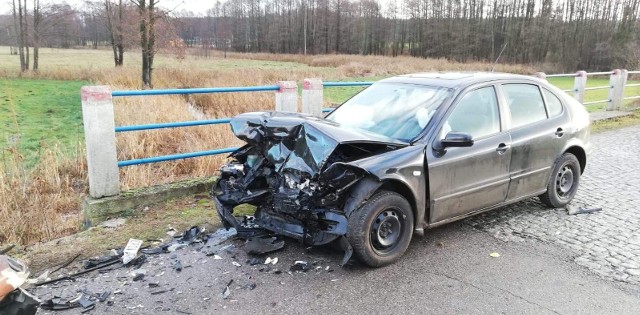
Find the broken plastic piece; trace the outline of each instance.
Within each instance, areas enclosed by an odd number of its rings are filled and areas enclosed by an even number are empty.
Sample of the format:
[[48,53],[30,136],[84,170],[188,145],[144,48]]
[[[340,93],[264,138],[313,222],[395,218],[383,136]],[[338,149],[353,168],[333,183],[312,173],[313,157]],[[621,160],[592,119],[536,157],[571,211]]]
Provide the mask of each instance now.
[[130,262],[136,257],[139,250],[142,245],[143,241],[142,240],[134,239],[129,239],[129,240],[127,244],[124,249],[124,253],[122,258],[123,264],[127,265]]
[[293,272],[306,272],[310,270],[310,268],[309,264],[305,261],[295,261],[293,265],[290,267],[290,271]]
[[32,315],[36,314],[40,301],[35,297],[30,294],[26,291],[20,288],[18,288],[7,295],[0,299],[0,314],[5,315]]
[[144,278],[146,274],[146,270],[144,269],[136,269],[131,272],[131,276],[133,277],[133,281],[138,281],[144,279]]
[[500,256],[500,254],[496,252],[491,252],[489,256],[495,258],[501,257]]
[[264,264],[265,260],[258,257],[253,257],[246,262],[250,265],[252,265],[251,266]]
[[239,262],[233,261],[232,264],[237,267],[241,267],[241,264],[237,263]]
[[223,290],[222,294],[222,298],[225,299],[227,299],[231,293],[230,286],[233,282],[233,279],[229,281]]
[[243,249],[250,255],[259,255],[275,251],[283,248],[285,244],[284,240],[280,240],[276,237],[255,237],[248,240]]

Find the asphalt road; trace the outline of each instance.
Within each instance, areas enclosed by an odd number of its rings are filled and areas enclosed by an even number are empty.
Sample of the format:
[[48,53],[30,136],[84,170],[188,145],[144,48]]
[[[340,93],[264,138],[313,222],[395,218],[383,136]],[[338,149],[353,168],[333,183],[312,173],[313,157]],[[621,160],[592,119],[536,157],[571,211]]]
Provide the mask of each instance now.
[[[111,294],[112,306],[98,302],[91,314],[203,314],[220,313],[239,314],[262,313],[285,314],[368,313],[509,314],[638,314],[640,307],[640,292],[639,287],[619,282],[610,282],[574,263],[572,256],[558,247],[536,241],[518,242],[504,242],[461,221],[429,232],[425,238],[415,237],[406,255],[398,263],[374,270],[356,263],[344,268],[337,267],[341,254],[326,248],[308,250],[294,242],[288,242],[284,249],[269,256],[280,258],[275,267],[285,272],[280,273],[258,271],[263,266],[248,266],[243,250],[238,250],[235,260],[229,253],[221,253],[222,259],[216,260],[196,251],[197,245],[176,251],[177,257],[185,268],[177,273],[171,266],[173,259],[170,254],[153,255],[143,267],[148,272],[144,280],[133,282],[128,268],[120,268],[104,274],[93,274],[75,281],[38,289],[34,292],[43,299],[53,294],[70,297],[76,295],[77,290],[85,288],[93,292],[121,290],[121,294]],[[319,263],[323,270],[288,273],[289,267],[296,259]],[[231,292],[227,299],[223,299],[222,293],[227,283],[232,279]],[[58,314],[78,314],[80,309],[58,312]],[[150,282],[159,282],[159,288],[148,288]],[[154,295],[150,293],[162,289],[171,291]],[[254,290],[244,287],[251,283],[257,284]],[[498,252],[501,257],[494,258],[488,254]],[[326,266],[332,266],[333,272],[325,271]],[[232,261],[240,263],[241,267],[233,266]],[[240,247],[242,241],[232,241]]]
[[[637,160],[640,149],[640,125],[593,135],[594,148],[575,203],[601,207],[603,211],[594,214],[569,216],[564,210],[545,208],[534,198],[427,232],[425,238],[415,237],[405,256],[398,263],[375,270],[355,263],[344,268],[337,266],[342,254],[326,248],[309,250],[291,240],[284,249],[269,256],[280,259],[274,267],[283,273],[259,271],[264,267],[246,265],[247,256],[239,249],[235,256],[224,252],[219,260],[197,251],[197,245],[179,250],[175,254],[185,268],[179,273],[170,266],[174,260],[171,254],[152,255],[144,266],[148,275],[141,281],[132,281],[129,268],[119,268],[103,274],[95,272],[77,280],[39,288],[33,291],[43,300],[52,296],[75,297],[78,290],[87,289],[93,292],[112,291],[111,304],[97,303],[91,314],[252,314],[360,314],[364,313],[421,314],[640,314],[640,201]],[[304,273],[287,273],[295,260],[314,262],[322,268]],[[221,294],[231,279],[230,294],[225,300]],[[73,309],[58,314],[78,314],[81,310]],[[150,288],[148,283],[157,283],[159,287]],[[254,283],[256,287],[252,290],[246,286]],[[242,241],[232,241],[240,248]],[[489,257],[495,251],[500,257]],[[324,270],[328,265],[334,272]],[[235,260],[241,267],[233,266]]]

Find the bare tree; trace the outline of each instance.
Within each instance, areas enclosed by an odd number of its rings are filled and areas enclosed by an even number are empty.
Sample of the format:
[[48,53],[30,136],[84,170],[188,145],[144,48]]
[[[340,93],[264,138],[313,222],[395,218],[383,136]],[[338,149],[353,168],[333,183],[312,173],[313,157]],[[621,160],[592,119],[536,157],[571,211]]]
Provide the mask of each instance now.
[[22,0],[18,0],[18,6],[16,6],[16,1],[12,0],[13,17],[14,21],[14,26],[16,34],[16,44],[18,51],[20,62],[20,68],[22,72],[28,71],[28,66],[25,51],[25,33],[26,31],[25,26],[24,19],[26,19],[23,8]]
[[38,72],[39,64],[39,55],[41,23],[42,21],[42,15],[40,9],[40,0],[33,0],[33,34],[32,38],[33,50],[33,70]]
[[152,78],[153,64],[155,53],[155,25],[157,18],[155,10],[159,0],[131,0],[132,2],[138,9],[140,20],[139,25],[141,49],[142,49],[142,79],[144,87],[152,87]]
[[114,5],[111,0],[105,0],[105,11],[107,27],[108,31],[109,31],[111,44],[114,56],[114,60],[115,66],[122,66],[124,61],[124,42],[123,25],[124,21],[123,16],[124,8],[122,0],[118,0],[115,10]]

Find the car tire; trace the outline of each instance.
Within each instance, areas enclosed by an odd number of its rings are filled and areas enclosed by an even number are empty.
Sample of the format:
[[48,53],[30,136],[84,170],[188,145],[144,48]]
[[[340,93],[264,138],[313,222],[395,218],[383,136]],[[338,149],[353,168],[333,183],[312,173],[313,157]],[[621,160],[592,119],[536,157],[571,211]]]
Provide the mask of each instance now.
[[557,160],[553,169],[547,185],[547,191],[538,198],[546,205],[553,208],[560,208],[565,206],[572,200],[576,193],[580,182],[581,168],[578,159],[572,153],[565,153]]
[[410,204],[404,197],[397,193],[389,191],[378,191],[369,200],[351,214],[348,219],[347,239],[353,248],[356,258],[363,263],[372,267],[379,267],[393,263],[404,254],[411,240],[414,224],[414,218]]

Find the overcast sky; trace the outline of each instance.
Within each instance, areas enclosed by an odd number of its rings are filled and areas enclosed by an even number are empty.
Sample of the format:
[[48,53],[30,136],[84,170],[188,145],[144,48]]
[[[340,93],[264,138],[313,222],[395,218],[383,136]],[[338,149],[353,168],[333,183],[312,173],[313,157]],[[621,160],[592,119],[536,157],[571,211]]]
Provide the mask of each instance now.
[[[198,15],[204,15],[208,9],[212,8],[216,1],[214,0],[159,0],[158,5],[169,10],[175,10],[176,13],[184,10],[193,12]],[[41,3],[67,3],[73,6],[78,6],[84,4],[86,0],[41,0]],[[8,13],[11,9],[11,0],[0,0],[0,13]],[[28,1],[28,5],[31,5],[32,1]]]

